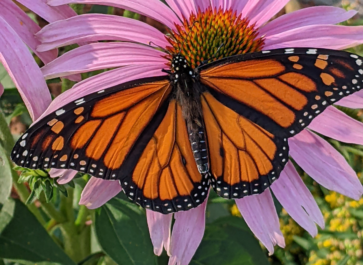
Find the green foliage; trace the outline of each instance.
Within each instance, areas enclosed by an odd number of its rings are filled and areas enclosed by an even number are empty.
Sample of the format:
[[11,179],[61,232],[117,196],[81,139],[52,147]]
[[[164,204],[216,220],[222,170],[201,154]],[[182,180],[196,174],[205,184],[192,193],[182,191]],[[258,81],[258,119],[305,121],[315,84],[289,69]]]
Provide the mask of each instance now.
[[132,203],[127,202],[121,199],[115,198],[105,205],[101,207],[100,211],[96,213],[95,226],[96,234],[101,247],[118,265],[149,265],[155,263],[156,259],[153,253],[151,241],[148,232],[146,220],[145,210],[144,210]]
[[39,223],[33,215],[29,211],[26,206],[19,201],[8,199],[0,213],[0,258],[8,259],[17,261],[23,264],[65,264],[70,265],[75,264],[50,237],[47,232]]
[[3,147],[0,144],[0,209],[10,195],[12,186],[12,175],[13,173],[11,167],[11,163]]
[[22,172],[18,181],[20,183],[28,183],[31,190],[30,195],[25,204],[32,204],[36,199],[40,199],[41,193],[44,192],[45,198],[48,204],[52,199],[55,191],[60,191],[63,195],[67,197],[68,193],[66,187],[71,185],[74,189],[74,183],[72,181],[66,185],[59,185],[56,180],[56,179],[50,178],[48,171],[37,169],[31,169],[20,167],[15,167],[14,169]]
[[269,263],[257,240],[255,238],[251,231],[242,219],[237,217],[229,216],[227,217],[220,218],[207,226],[203,240],[192,260],[191,265],[198,265],[202,264],[215,265],[225,264],[232,265],[237,265],[241,264],[248,265],[268,265]]

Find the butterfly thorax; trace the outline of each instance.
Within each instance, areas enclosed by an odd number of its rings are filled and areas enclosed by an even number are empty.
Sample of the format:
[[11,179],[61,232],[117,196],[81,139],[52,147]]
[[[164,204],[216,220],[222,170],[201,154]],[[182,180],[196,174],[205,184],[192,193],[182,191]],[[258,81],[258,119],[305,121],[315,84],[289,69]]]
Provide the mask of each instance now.
[[200,100],[200,92],[195,84],[195,74],[192,68],[187,63],[186,59],[180,55],[173,56],[172,65],[172,69],[173,71],[172,78],[174,85],[174,91],[176,100],[182,108],[183,117],[186,121],[189,137],[189,139],[197,166],[200,173],[207,173],[209,170],[208,157],[205,133],[202,111]]

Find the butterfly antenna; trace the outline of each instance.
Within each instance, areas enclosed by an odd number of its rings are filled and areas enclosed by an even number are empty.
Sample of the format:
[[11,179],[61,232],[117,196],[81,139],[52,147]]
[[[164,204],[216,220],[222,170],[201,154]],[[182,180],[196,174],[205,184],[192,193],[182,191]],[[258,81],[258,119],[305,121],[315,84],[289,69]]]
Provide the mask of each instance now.
[[207,64],[210,60],[217,59],[217,56],[221,49],[224,45],[224,43],[220,44],[220,45],[217,50],[212,57],[205,60],[200,64],[202,65]]
[[149,44],[150,47],[157,48],[170,55],[172,54],[167,50],[164,48],[160,46],[155,44],[154,42],[150,41]]

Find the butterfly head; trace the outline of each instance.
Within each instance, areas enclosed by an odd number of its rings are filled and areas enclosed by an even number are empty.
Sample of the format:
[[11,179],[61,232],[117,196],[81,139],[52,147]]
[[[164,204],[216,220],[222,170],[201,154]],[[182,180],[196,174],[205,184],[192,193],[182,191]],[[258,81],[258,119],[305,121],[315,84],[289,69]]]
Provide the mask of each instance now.
[[182,79],[190,79],[195,77],[195,73],[191,67],[189,66],[187,61],[183,55],[177,54],[178,55],[174,55],[172,59],[172,77],[175,83],[176,83]]

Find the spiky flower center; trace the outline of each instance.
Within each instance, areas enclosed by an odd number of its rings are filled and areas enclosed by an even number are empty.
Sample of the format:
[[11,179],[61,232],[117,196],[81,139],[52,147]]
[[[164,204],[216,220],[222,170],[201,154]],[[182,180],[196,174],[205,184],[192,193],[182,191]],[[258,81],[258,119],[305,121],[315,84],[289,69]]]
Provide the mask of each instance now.
[[166,48],[172,55],[179,54],[184,56],[192,68],[199,66],[203,62],[208,62],[234,55],[260,51],[264,45],[264,39],[259,37],[255,25],[250,25],[249,20],[238,15],[232,10],[225,11],[221,9],[217,10],[210,8],[204,12],[200,12],[196,15],[192,14],[188,20],[184,20],[183,25],[176,25],[177,30],[172,32],[167,38],[168,42],[172,45]]

